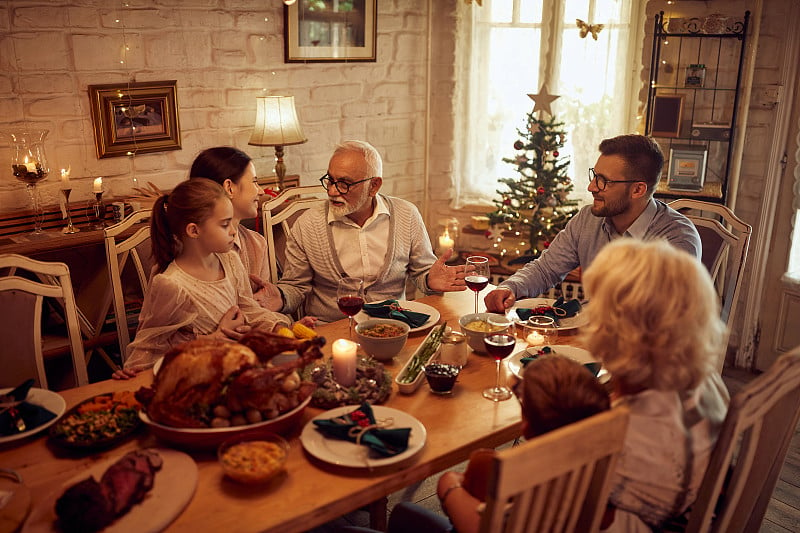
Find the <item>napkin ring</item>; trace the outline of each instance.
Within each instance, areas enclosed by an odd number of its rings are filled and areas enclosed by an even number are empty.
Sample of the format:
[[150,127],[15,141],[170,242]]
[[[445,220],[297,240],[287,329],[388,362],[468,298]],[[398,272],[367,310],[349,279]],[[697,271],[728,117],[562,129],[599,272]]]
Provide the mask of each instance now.
[[393,418],[387,418],[387,419],[376,421],[376,423],[363,426],[353,426],[348,431],[348,436],[356,439],[356,444],[359,446],[362,436],[372,429],[379,429],[391,427],[393,424]]

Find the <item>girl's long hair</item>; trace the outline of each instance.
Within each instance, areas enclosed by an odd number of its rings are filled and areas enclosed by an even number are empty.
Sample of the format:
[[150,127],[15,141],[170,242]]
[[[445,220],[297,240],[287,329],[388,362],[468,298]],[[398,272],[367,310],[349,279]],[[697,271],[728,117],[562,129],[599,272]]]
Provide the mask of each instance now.
[[151,218],[151,231],[152,253],[158,268],[158,272],[163,272],[171,262],[175,260],[182,252],[185,228],[191,223],[201,224],[211,216],[219,199],[227,199],[226,193],[219,184],[209,179],[190,179],[178,184],[171,193],[163,195],[155,201]]

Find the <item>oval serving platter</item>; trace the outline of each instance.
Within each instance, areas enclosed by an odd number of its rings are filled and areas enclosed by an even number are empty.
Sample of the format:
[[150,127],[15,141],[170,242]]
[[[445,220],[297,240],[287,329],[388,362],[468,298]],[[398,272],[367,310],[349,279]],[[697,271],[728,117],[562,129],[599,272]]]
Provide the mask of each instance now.
[[50,428],[50,437],[53,442],[67,448],[90,451],[111,447],[126,439],[143,425],[139,415],[140,405],[132,403],[133,391],[121,392],[100,394],[81,402],[66,412],[60,420]]

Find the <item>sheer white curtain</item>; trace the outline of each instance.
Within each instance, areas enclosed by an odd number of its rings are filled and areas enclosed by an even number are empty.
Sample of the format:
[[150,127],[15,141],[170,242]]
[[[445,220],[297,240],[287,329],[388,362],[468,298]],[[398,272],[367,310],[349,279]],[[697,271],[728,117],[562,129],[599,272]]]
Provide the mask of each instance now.
[[[516,155],[512,145],[518,138],[517,129],[525,126],[526,115],[535,104],[527,95],[539,93],[545,83],[550,94],[561,95],[551,106],[555,119],[564,122],[568,137],[563,153],[571,159],[570,175],[576,186],[572,197],[589,200],[587,170],[596,161],[598,144],[604,138],[631,132],[635,128],[641,52],[642,0],[484,0],[483,7],[461,3],[457,33],[456,138],[453,207],[458,208],[468,204],[489,204],[496,195],[498,177],[518,178],[514,168],[501,160]],[[580,19],[591,25],[604,24],[594,40],[591,32],[582,39],[575,19]]]

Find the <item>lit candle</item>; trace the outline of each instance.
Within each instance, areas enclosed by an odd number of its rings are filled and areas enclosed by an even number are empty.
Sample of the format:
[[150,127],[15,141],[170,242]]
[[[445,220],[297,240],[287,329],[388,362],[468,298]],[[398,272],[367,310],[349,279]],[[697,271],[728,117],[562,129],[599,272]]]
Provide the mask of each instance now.
[[357,354],[357,344],[347,339],[338,339],[332,343],[333,365],[333,369],[335,380],[342,386],[348,387],[354,384],[356,376]]
[[62,169],[60,170],[61,174],[61,183],[62,189],[67,189],[71,188],[70,185],[69,179],[70,175],[70,170],[68,169]]
[[532,346],[536,346],[541,345],[545,343],[545,338],[539,331],[534,331],[528,335],[526,339],[527,343]]
[[93,189],[92,189],[94,193],[101,193],[103,192],[102,183],[102,177],[99,177],[94,180],[93,185]]
[[29,162],[28,158],[29,157],[25,156],[24,163],[27,172],[34,173],[38,172],[37,171],[36,165],[36,161]]
[[441,253],[454,248],[454,240],[450,236],[448,230],[446,229],[443,235],[439,236],[439,247]]

